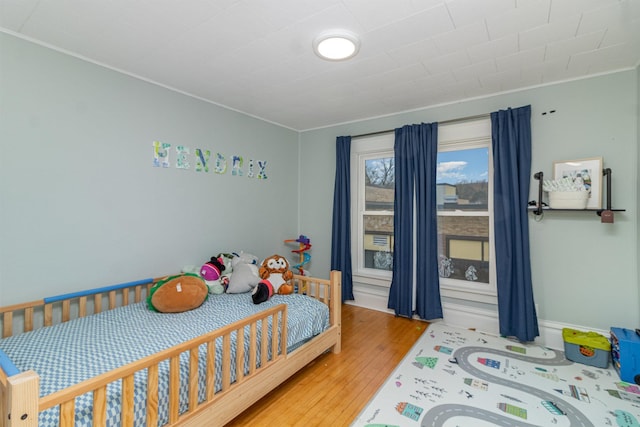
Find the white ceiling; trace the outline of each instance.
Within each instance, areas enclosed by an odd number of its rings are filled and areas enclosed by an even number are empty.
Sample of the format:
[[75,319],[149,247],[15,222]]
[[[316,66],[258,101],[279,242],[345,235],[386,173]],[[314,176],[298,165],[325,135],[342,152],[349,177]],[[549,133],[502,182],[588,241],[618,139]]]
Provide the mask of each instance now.
[[[113,68],[296,130],[305,130],[506,91],[634,67],[640,63],[640,0],[185,0],[0,0],[0,30],[54,47]],[[347,29],[359,35],[362,49],[354,59],[343,62],[325,62],[312,53],[312,40],[322,31],[333,28]]]

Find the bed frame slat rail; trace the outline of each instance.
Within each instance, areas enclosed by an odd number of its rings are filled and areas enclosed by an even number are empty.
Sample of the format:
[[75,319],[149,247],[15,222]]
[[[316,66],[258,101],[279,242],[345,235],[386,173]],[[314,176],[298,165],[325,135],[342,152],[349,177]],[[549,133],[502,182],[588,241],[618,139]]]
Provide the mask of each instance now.
[[157,426],[158,401],[158,386],[159,382],[158,375],[158,365],[151,365],[147,370],[147,389],[146,426]]
[[93,427],[106,427],[106,386],[96,388],[93,392],[93,403],[94,407],[93,412]]
[[[150,287],[162,278],[150,278],[79,292],[69,293],[21,304],[17,304],[0,308],[2,327],[2,338],[25,332],[32,331],[36,326],[52,326],[53,324],[66,322],[74,318],[84,317],[101,312],[103,299],[107,299],[109,309],[113,309],[119,306],[125,306],[135,302],[140,302],[144,296],[148,295]],[[93,307],[88,302],[88,296],[93,296]],[[133,301],[129,296],[132,291],[134,295]]]
[[[60,427],[74,426],[75,398],[86,393],[94,393],[94,420],[103,420],[106,412],[106,403],[105,398],[107,385],[121,380],[122,406],[121,426],[132,426],[134,421],[131,417],[134,402],[134,376],[136,372],[147,370],[147,386],[148,396],[146,409],[147,425],[157,425],[158,415],[158,366],[168,359],[170,368],[169,375],[171,384],[169,397],[168,424],[173,425],[182,418],[197,410],[204,402],[198,402],[199,381],[198,377],[199,347],[204,344],[207,349],[207,369],[211,372],[216,370],[214,354],[217,340],[222,339],[224,346],[222,368],[223,382],[221,390],[215,391],[215,376],[207,377],[205,386],[207,391],[206,401],[218,399],[242,382],[245,377],[244,363],[249,360],[249,372],[257,372],[286,357],[286,324],[287,305],[281,304],[257,314],[140,360],[44,397],[40,399],[38,411],[42,411],[56,406],[60,406]],[[178,393],[180,380],[181,361],[180,355],[188,352],[188,390],[189,406],[187,412],[180,414],[180,397]],[[231,363],[230,341],[234,335],[243,343],[241,352],[236,355],[235,364]],[[247,356],[244,345],[247,345],[249,355],[260,353],[260,362],[255,364],[256,357]],[[257,349],[258,338],[255,332],[258,327],[262,332],[260,340],[261,349]],[[268,330],[276,325],[275,330],[281,332],[273,333],[269,339]],[[245,330],[250,335],[249,341],[244,339]],[[238,370],[232,373],[233,365],[239,366]],[[93,425],[103,425],[101,421]],[[232,380],[237,373],[238,379]]]

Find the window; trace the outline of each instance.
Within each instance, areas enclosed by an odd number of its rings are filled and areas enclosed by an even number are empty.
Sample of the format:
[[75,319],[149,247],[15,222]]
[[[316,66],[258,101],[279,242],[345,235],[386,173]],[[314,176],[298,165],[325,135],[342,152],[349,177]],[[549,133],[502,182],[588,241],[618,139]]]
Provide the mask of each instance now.
[[354,276],[358,276],[357,281],[389,286],[393,264],[393,213],[395,176],[393,144],[393,133],[352,140],[351,164],[352,172],[352,247],[355,253],[353,257],[354,267]]
[[[437,191],[439,266],[441,294],[445,296],[496,304],[495,270],[493,262],[492,171],[490,119],[439,125]],[[352,223],[353,273],[356,281],[384,286],[390,285],[393,262],[394,152],[394,133],[358,138],[352,140]]]
[[439,268],[441,295],[496,304],[496,293],[493,248],[492,183],[491,126],[489,119],[451,124],[439,127],[439,136],[437,188]]

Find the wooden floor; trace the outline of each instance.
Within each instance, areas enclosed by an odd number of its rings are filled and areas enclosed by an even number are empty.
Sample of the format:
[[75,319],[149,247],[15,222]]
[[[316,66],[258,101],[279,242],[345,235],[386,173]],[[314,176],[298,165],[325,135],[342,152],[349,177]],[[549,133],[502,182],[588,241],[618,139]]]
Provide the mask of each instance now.
[[272,392],[269,396],[256,404],[232,421],[226,427],[257,426],[283,427],[288,426],[349,426],[426,328],[428,324],[421,321],[398,317],[388,314],[344,304],[342,311],[342,352],[336,355],[331,353],[322,355]]

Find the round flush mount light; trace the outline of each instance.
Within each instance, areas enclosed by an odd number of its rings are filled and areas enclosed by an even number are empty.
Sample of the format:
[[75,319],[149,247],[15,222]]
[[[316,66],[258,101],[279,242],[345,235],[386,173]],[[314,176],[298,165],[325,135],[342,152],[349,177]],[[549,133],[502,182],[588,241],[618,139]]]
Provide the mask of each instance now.
[[314,52],[323,59],[333,61],[339,61],[351,58],[357,54],[360,46],[359,40],[355,34],[344,30],[334,30],[321,33],[313,42]]

